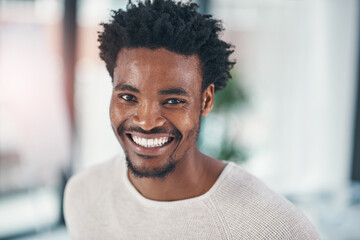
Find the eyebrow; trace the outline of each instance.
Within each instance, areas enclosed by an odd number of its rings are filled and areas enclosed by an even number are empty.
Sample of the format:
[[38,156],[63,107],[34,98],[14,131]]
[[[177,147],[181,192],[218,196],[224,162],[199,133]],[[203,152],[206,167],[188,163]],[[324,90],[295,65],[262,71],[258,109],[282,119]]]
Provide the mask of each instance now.
[[190,94],[184,89],[179,87],[177,88],[172,88],[161,90],[157,93],[160,95],[178,95],[183,96],[190,97]]
[[130,91],[138,93],[141,92],[138,89],[128,84],[122,83],[117,84],[114,88],[115,90],[120,91]]
[[[176,95],[190,97],[190,94],[184,89],[180,87],[174,87],[176,88],[171,88],[158,91],[158,94],[161,95]],[[118,83],[114,88],[115,90],[120,91],[130,91],[134,92],[139,93],[141,92],[136,88],[128,84],[124,83]]]

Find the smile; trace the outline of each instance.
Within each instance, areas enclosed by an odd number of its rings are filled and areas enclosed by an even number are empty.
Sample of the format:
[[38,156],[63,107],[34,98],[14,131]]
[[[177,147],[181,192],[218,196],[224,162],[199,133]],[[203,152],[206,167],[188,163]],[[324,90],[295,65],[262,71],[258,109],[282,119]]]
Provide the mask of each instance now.
[[164,136],[164,134],[158,135],[160,134],[149,136],[144,136],[144,134],[139,135],[141,134],[127,133],[129,134],[126,134],[131,141],[137,146],[149,149],[154,148],[160,148],[169,144],[174,138],[170,136]]
[[131,135],[131,139],[138,145],[139,145],[143,147],[150,148],[159,147],[163,146],[168,143],[171,142],[172,138],[168,137],[150,138],[144,138],[136,136]]

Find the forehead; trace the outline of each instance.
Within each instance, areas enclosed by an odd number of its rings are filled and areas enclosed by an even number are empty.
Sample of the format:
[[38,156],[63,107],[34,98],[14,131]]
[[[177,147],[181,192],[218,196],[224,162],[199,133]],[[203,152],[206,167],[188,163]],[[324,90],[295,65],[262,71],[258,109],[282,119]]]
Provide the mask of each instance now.
[[178,54],[163,48],[153,50],[146,48],[132,48],[130,49],[122,49],[117,56],[116,66],[114,70],[114,84],[123,83],[127,83],[140,88],[143,87],[159,88],[167,86],[174,87],[179,86],[195,90],[200,89],[202,80],[199,57],[197,55],[183,56],[185,55]]

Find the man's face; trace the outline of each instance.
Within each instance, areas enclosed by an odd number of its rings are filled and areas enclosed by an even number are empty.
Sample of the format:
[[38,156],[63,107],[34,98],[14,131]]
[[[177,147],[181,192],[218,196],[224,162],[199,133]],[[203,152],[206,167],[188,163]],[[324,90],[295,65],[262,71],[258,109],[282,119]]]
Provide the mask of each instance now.
[[186,158],[189,153],[196,149],[196,141],[200,125],[202,104],[201,87],[202,81],[199,58],[195,55],[186,57],[162,48],[155,50],[144,48],[134,48],[132,49],[123,49],[118,53],[116,65],[114,72],[114,85],[110,108],[110,117],[113,129],[125,153],[130,170],[139,177],[163,177],[172,171],[177,163]]

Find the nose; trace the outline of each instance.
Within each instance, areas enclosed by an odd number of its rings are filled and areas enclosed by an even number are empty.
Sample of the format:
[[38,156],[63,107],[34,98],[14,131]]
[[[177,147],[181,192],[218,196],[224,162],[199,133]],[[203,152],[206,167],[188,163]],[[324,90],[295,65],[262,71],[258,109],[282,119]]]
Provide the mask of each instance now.
[[148,131],[156,127],[160,127],[164,125],[165,121],[165,120],[161,115],[161,113],[159,107],[154,104],[148,103],[144,103],[140,105],[139,105],[137,109],[137,113],[133,116],[133,122],[134,124],[139,126],[140,127],[144,130]]

